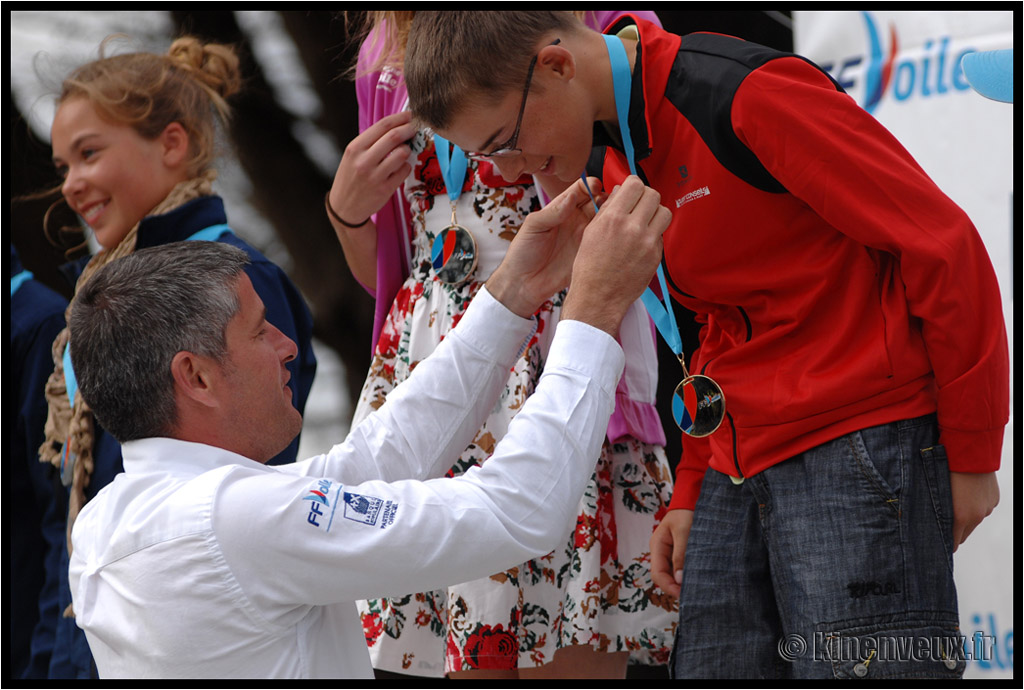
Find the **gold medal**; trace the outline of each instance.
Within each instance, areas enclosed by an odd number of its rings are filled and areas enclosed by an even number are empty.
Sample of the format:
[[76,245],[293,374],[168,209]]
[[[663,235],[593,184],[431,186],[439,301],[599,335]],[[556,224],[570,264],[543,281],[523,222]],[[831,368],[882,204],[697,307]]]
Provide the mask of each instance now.
[[724,419],[726,403],[722,388],[712,379],[703,375],[689,375],[681,355],[680,360],[683,367],[684,378],[675,389],[672,401],[672,412],[675,422],[685,434],[697,438],[707,436],[717,430]]
[[472,234],[465,228],[457,223],[455,205],[453,201],[451,224],[436,236],[432,246],[432,266],[439,280],[447,284],[458,285],[469,279],[475,270],[478,258],[476,244]]
[[452,211],[450,225],[436,236],[431,249],[431,258],[434,271],[441,282],[452,285],[459,285],[468,280],[475,270],[477,263],[477,249],[475,240],[470,232],[464,227],[458,224],[456,217],[456,203],[459,198],[468,167],[467,157],[460,149],[435,133],[434,140],[438,163],[450,202]]

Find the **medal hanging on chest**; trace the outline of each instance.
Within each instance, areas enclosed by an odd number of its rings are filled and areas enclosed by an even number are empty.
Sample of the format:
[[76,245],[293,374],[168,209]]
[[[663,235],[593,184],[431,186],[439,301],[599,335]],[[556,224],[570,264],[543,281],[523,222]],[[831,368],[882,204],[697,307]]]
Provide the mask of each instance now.
[[672,403],[672,414],[676,423],[684,433],[694,437],[701,437],[709,435],[718,429],[724,419],[725,413],[725,399],[722,390],[713,379],[702,375],[691,375],[687,372],[684,360],[680,357],[684,373],[684,378],[674,391]]
[[432,245],[431,258],[434,271],[440,281],[452,285],[460,285],[469,279],[475,271],[478,256],[476,242],[469,230],[458,224],[456,216],[456,204],[460,195],[468,164],[467,158],[462,150],[435,134],[434,144],[442,176],[451,205],[451,218],[450,225],[437,234]]
[[[687,370],[680,337],[662,267],[658,266],[657,275],[664,303],[648,288],[642,296],[642,300],[659,332],[678,358],[683,370],[683,379],[677,386],[673,394],[672,409],[673,418],[683,433],[693,437],[708,436],[719,428],[725,417],[725,397],[719,385],[712,379],[703,375],[691,375]],[[611,63],[617,114],[622,140],[631,173],[636,175],[637,171],[628,120],[631,80],[628,58],[619,37],[604,35]],[[586,172],[582,177],[586,185]]]

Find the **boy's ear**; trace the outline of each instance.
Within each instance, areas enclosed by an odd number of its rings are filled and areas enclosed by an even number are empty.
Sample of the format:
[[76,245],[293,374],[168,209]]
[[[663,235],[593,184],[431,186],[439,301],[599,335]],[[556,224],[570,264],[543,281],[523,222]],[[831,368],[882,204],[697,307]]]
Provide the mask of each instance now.
[[189,156],[190,140],[188,133],[179,122],[170,122],[160,135],[160,141],[163,146],[164,160],[169,167],[177,167],[187,162]]
[[574,54],[560,44],[546,46],[538,52],[537,68],[548,70],[556,77],[568,81],[576,76],[576,64]]

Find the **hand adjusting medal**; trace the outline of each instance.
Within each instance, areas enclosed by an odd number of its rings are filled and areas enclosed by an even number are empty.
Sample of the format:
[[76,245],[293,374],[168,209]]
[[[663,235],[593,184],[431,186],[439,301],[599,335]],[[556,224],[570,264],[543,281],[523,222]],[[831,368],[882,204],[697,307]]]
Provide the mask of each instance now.
[[433,269],[439,280],[447,284],[456,285],[464,283],[474,273],[477,263],[477,247],[472,234],[464,227],[458,224],[456,216],[456,202],[460,195],[468,164],[466,156],[459,147],[451,145],[448,141],[435,134],[434,139],[435,148],[444,183],[451,203],[451,218],[450,225],[437,234],[433,243],[431,255]]
[[[725,416],[725,397],[719,385],[712,379],[703,375],[691,375],[687,370],[681,342],[662,267],[658,266],[657,274],[664,303],[648,288],[641,297],[659,332],[679,359],[684,377],[675,389],[672,402],[673,418],[683,433],[693,437],[708,436],[719,428]],[[637,175],[634,154],[628,121],[631,75],[625,49],[619,37],[604,35],[611,63],[617,112],[623,144],[631,173]],[[586,186],[586,172],[582,178]]]

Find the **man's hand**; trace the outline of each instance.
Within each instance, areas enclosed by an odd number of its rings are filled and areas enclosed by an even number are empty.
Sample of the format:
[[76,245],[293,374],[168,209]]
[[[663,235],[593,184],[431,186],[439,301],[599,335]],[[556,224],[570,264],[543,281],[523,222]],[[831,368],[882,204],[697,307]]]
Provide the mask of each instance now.
[[977,474],[957,472],[950,472],[950,478],[954,520],[952,536],[954,551],[964,542],[985,517],[991,514],[999,500],[999,492],[998,483],[994,472]]
[[667,511],[650,538],[651,572],[654,583],[666,593],[679,598],[686,547],[694,514],[692,510],[678,509]]
[[616,336],[625,312],[648,286],[661,260],[663,248],[662,235],[671,221],[671,212],[660,204],[660,194],[644,185],[637,176],[629,176],[609,197],[593,221],[587,226],[572,269],[571,286],[563,307],[561,318],[582,321]]
[[[502,262],[486,282],[488,292],[511,311],[525,318],[532,316],[544,301],[568,285],[581,236],[596,212],[581,179],[567,189],[544,208],[527,216],[512,242]],[[600,181],[592,177],[589,182],[595,193],[601,190]]]

